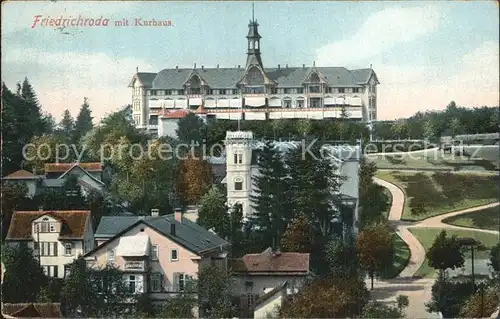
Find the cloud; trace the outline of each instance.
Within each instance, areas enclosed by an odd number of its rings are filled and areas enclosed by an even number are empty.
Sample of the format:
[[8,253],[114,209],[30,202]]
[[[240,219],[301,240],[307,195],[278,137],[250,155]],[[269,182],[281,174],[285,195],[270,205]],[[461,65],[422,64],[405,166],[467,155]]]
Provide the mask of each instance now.
[[[94,118],[98,120],[107,113],[131,102],[131,91],[127,86],[137,67],[146,72],[156,69],[146,61],[124,56],[110,56],[104,53],[48,52],[43,52],[34,49],[10,50],[3,55],[2,67],[7,77],[3,80],[11,87],[15,82],[23,79],[14,77],[29,73],[29,79],[36,91],[44,110],[50,113],[59,119],[64,109],[68,108],[75,117],[84,98],[88,96]],[[26,57],[30,57],[28,61]]]
[[496,42],[484,42],[472,51],[463,56],[456,65],[451,65],[451,69],[440,66],[400,66],[378,65],[376,71],[381,83],[378,89],[378,119],[392,119],[410,116],[419,111],[434,109],[444,109],[449,102],[453,100],[460,106],[474,107],[499,105],[499,67],[498,63],[499,55],[499,49]]
[[325,45],[317,50],[316,59],[317,64],[322,66],[331,65],[353,65],[390,50],[399,44],[409,42],[438,29],[441,15],[439,8],[435,6],[427,6],[425,7],[393,8],[384,9],[373,14],[365,20],[359,30],[348,39]]

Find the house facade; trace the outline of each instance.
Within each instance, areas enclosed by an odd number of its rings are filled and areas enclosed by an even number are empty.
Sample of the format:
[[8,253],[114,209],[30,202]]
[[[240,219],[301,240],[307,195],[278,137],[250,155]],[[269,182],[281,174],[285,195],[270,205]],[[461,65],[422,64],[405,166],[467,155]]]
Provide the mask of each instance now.
[[[228,131],[226,134],[225,144],[226,176],[223,181],[227,186],[227,197],[228,205],[232,206],[237,203],[242,204],[244,217],[253,214],[251,197],[258,195],[252,181],[255,176],[258,176],[259,170],[257,164],[258,154],[265,144],[260,141],[254,140],[253,133],[249,131],[238,131],[232,132]],[[339,191],[336,195],[341,198],[344,205],[352,208],[354,222],[352,226],[355,233],[357,232],[357,221],[359,221],[359,177],[360,163],[362,156],[362,148],[361,144],[348,146],[343,144],[341,145],[324,145],[323,148],[328,150],[331,158],[336,169],[336,174],[342,176],[343,180]],[[297,141],[285,142],[277,141],[273,144],[282,154],[294,148],[303,147],[302,141]]]
[[372,68],[356,69],[348,69],[344,67],[317,67],[314,62],[309,66],[290,67],[286,64],[275,67],[265,66],[262,59],[260,41],[259,24],[253,18],[248,25],[246,64],[231,68],[223,68],[218,65],[213,68],[197,67],[195,63],[193,68],[174,68],[164,69],[156,73],[136,72],[129,85],[132,90],[133,117],[136,127],[145,129],[154,135],[160,135],[159,124],[164,110],[177,110],[181,109],[194,110],[202,106],[206,109],[206,116],[210,118],[260,120],[287,118],[302,118],[317,119],[346,117],[371,123],[377,119],[377,92],[378,78]]
[[89,266],[99,268],[111,264],[124,272],[124,279],[131,293],[148,293],[153,301],[160,302],[175,294],[186,292],[190,281],[196,278],[199,271],[204,265],[216,265],[226,268],[227,261],[226,257],[229,243],[183,216],[179,210],[175,214],[158,216],[157,212],[153,212],[151,216],[103,216],[95,235],[97,246],[94,250],[87,253],[84,257]]
[[5,242],[14,247],[18,247],[21,243],[25,243],[28,247],[32,249],[34,255],[39,261],[40,265],[46,274],[51,277],[64,278],[69,268],[68,267],[75,259],[94,248],[94,235],[90,211],[14,211]]
[[38,194],[44,189],[50,188],[53,189],[61,189],[69,177],[74,177],[81,188],[82,193],[86,196],[91,192],[96,192],[103,193],[105,185],[103,179],[104,170],[102,163],[48,163],[44,165],[44,174],[39,175],[22,169],[2,178],[3,183],[7,185],[18,184],[24,184],[28,188],[28,192],[26,196],[31,198]]
[[263,252],[258,254],[248,254],[238,259],[234,259],[230,260],[230,267],[233,272],[235,280],[234,287],[236,295],[240,298],[241,304],[244,309],[250,309],[255,306],[257,300],[286,282],[287,288],[287,294],[292,294],[297,292],[303,285],[309,274],[309,261],[310,257],[308,253],[274,252],[269,248]]

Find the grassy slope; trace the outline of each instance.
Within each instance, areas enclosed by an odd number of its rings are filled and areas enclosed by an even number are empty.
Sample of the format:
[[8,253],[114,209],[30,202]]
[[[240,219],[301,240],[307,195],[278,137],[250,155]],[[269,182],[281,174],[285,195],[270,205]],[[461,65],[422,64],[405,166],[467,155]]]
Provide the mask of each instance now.
[[[429,217],[438,215],[449,212],[463,209],[486,204],[498,201],[499,186],[498,185],[499,177],[495,174],[445,173],[438,172],[434,173],[429,172],[424,173],[382,172],[378,171],[377,177],[388,181],[402,188],[405,193],[406,200],[402,219],[412,221],[422,220]],[[426,212],[419,215],[412,214],[410,204],[413,197],[419,197],[425,202]]]
[[[499,236],[497,235],[468,230],[446,229],[446,231],[448,236],[455,235],[458,237],[471,237],[479,241],[485,246],[487,247],[487,250],[475,252],[475,259],[489,258],[489,251],[499,240]],[[412,233],[420,242],[426,250],[431,247],[436,237],[441,231],[443,229],[435,228],[408,228]],[[428,265],[427,259],[426,259],[415,275],[417,276],[430,277],[435,275],[436,271]],[[467,253],[465,257],[470,259],[469,253]]]
[[410,250],[407,244],[395,233],[392,236],[394,248],[394,256],[393,263],[386,268],[381,276],[384,279],[388,279],[396,277],[407,265],[409,261],[410,257]]
[[443,220],[445,223],[458,226],[474,228],[492,230],[498,231],[500,228],[500,206],[489,208],[481,211],[469,213],[462,214],[457,216],[449,217]]

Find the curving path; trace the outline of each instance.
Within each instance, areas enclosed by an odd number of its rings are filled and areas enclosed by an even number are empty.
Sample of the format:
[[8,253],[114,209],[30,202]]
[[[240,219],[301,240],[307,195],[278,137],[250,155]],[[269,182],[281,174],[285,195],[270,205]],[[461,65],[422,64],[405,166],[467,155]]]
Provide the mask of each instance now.
[[392,203],[388,217],[389,223],[396,231],[409,247],[411,256],[408,264],[396,278],[388,280],[380,280],[376,281],[372,294],[373,298],[383,302],[393,302],[397,295],[403,294],[408,296],[410,304],[406,312],[407,318],[438,318],[439,314],[431,314],[426,311],[425,307],[425,303],[431,299],[431,289],[434,282],[432,278],[421,279],[413,277],[425,260],[425,249],[408,228],[413,227],[459,228],[492,233],[499,233],[495,231],[455,226],[443,223],[443,219],[465,213],[480,211],[483,209],[498,206],[499,202],[453,212],[433,217],[417,222],[407,222],[401,221],[405,202],[405,196],[403,191],[397,186],[389,182],[378,178],[374,178],[375,183],[388,189],[392,196]]

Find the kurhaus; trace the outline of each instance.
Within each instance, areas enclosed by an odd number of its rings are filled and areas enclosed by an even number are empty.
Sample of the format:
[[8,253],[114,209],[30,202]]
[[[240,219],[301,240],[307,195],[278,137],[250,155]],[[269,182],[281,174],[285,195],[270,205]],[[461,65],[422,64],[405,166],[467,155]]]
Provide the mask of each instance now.
[[260,47],[260,37],[257,20],[252,19],[248,26],[249,30],[246,37],[248,42],[246,66],[231,68],[212,68],[198,67],[164,69],[157,73],[136,72],[129,85],[132,89],[133,118],[137,127],[146,129],[154,135],[160,135],[169,129],[165,127],[171,124],[166,115],[171,111],[180,109],[195,110],[204,106],[208,118],[260,120],[287,118],[304,118],[315,119],[347,117],[368,122],[375,121],[377,117],[376,96],[376,87],[379,82],[372,68],[348,70],[344,67],[316,67],[314,62],[312,66],[292,67],[285,65],[279,65],[275,68],[266,68],[262,61]]

